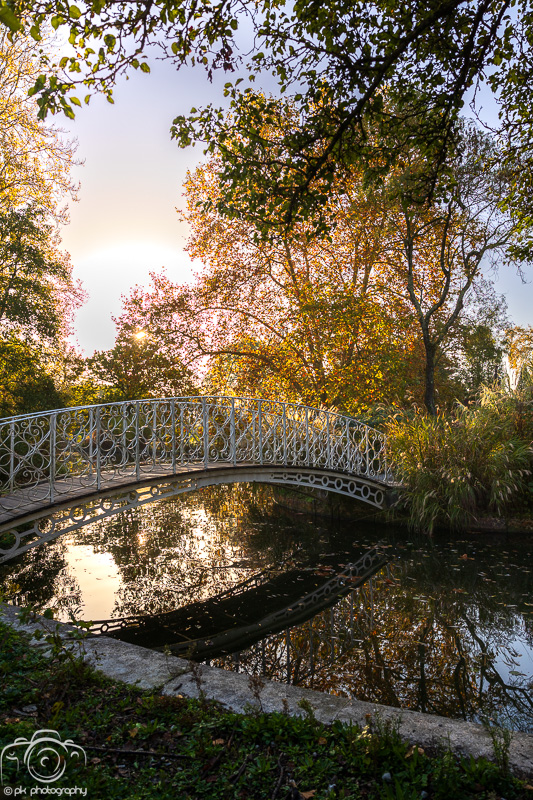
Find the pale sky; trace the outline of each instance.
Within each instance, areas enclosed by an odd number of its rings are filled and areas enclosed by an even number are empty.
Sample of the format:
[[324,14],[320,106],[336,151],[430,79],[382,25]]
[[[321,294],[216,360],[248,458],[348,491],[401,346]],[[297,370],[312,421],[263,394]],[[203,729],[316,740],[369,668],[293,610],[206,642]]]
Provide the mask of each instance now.
[[[77,111],[75,122],[57,117],[54,121],[79,141],[78,156],[85,164],[74,169],[74,177],[81,182],[78,202],[70,205],[71,223],[63,230],[63,246],[72,256],[75,277],[81,279],[90,299],[77,314],[74,335],[85,354],[114,346],[115,329],[110,316],[121,312],[121,295],[127,295],[135,284],[148,285],[150,272],[166,267],[169,277],[176,282],[184,282],[192,277],[193,265],[183,249],[187,235],[186,227],[180,222],[174,208],[183,205],[182,186],[187,169],[193,169],[203,158],[201,146],[181,150],[170,138],[170,126],[175,116],[210,102],[222,105],[223,85],[229,78],[220,73],[211,84],[202,68],[176,71],[169,63],[151,61],[152,74],[133,73],[128,81],[122,80],[115,89],[113,106],[100,96],[93,97],[89,106]],[[499,277],[497,290],[506,294],[511,318],[519,325],[533,324],[533,273],[524,285],[517,276],[508,272]]]
[[121,311],[120,295],[128,295],[132,286],[149,284],[149,272],[166,267],[169,277],[178,282],[188,281],[192,275],[192,261],[183,249],[188,234],[174,209],[183,205],[182,186],[188,169],[193,169],[203,157],[201,146],[182,151],[170,137],[170,126],[176,114],[187,113],[194,104],[207,103],[214,97],[222,97],[223,75],[210,85],[203,70],[177,72],[167,64],[152,64],[152,74],[134,73],[128,81],[123,80],[115,90],[115,102],[113,106],[100,96],[92,97],[89,106],[77,111],[76,120],[53,120],[78,141],[77,157],[85,162],[74,170],[74,178],[80,181],[79,201],[70,205],[70,224],[63,229],[63,246],[71,254],[75,277],[81,279],[90,298],[78,313],[75,325],[77,342],[87,354],[114,346],[115,329],[110,316]]

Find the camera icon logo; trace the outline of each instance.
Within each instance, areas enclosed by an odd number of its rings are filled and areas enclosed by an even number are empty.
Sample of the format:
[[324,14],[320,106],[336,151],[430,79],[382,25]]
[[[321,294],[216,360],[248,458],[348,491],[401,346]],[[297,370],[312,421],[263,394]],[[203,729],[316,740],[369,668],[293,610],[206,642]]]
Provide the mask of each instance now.
[[58,732],[54,730],[42,729],[35,732],[30,740],[20,737],[10,744],[4,746],[0,754],[0,785],[4,785],[4,769],[9,764],[15,765],[17,774],[24,766],[32,778],[41,783],[48,784],[58,780],[64,774],[68,764],[73,760],[79,763],[87,764],[87,757],[84,749],[69,739],[62,741]]

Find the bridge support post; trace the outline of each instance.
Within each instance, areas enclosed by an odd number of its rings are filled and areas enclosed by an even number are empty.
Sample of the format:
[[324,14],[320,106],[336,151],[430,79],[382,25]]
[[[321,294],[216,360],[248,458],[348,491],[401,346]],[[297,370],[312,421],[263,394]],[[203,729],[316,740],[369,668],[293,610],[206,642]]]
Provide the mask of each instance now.
[[56,414],[52,414],[50,420],[50,502],[54,503],[54,490],[56,467],[56,422],[57,418]]
[[204,462],[204,465],[207,470],[209,463],[209,449],[208,426],[208,412],[206,404],[206,399],[202,397],[202,407],[203,429]]
[[157,438],[156,434],[157,428],[157,403],[154,401],[153,408],[152,436],[152,462],[155,469],[156,464],[157,450]]
[[309,429],[309,410],[306,406],[305,412],[306,428],[306,466],[310,466],[310,452]]
[[263,446],[262,423],[262,400],[258,400],[258,440],[259,454],[258,452],[259,460],[259,464],[263,466]]
[[237,463],[236,442],[235,417],[235,399],[233,396],[231,405],[230,426],[231,453],[231,458],[234,465],[238,464]]
[[350,427],[350,422],[348,418],[346,418],[345,426],[346,448],[346,463],[345,467],[346,471],[350,471],[352,469],[351,460],[351,450]]
[[286,467],[287,463],[287,432],[286,405],[284,402],[283,407],[283,463]]
[[15,424],[13,420],[10,424],[10,469],[9,488],[10,492],[14,492],[14,484],[15,462]]
[[138,401],[136,402],[135,425],[135,465],[136,479],[139,480],[140,476],[140,409],[140,405]]
[[180,403],[180,464],[183,465],[185,461],[185,451],[184,428],[184,408],[183,403]]
[[95,431],[94,416],[94,409],[91,407],[89,411],[89,469],[91,477],[93,473],[93,451]]
[[122,454],[120,460],[121,463],[126,464],[127,460],[127,409],[126,405],[123,405],[122,410]]
[[99,406],[96,409],[96,462],[97,480],[97,490],[101,490],[101,413],[100,415],[101,410]]
[[330,413],[326,411],[326,430],[327,452],[327,466],[330,470],[332,467],[331,441],[330,432]]
[[174,397],[171,401],[171,456],[172,470],[175,475],[176,472],[176,429],[175,406],[175,400]]

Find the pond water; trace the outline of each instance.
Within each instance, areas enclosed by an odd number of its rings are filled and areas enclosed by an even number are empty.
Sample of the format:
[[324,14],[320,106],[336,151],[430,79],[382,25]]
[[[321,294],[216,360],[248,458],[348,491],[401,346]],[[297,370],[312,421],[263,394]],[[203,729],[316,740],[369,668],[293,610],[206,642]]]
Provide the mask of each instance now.
[[[266,487],[239,486],[214,488],[145,506],[91,524],[28,552],[0,568],[0,582],[12,602],[54,609],[58,619],[106,620],[132,616],[162,614],[211,598],[266,569],[329,576],[378,543],[389,562],[361,587],[348,588],[334,605],[287,630],[274,632],[235,655],[212,657],[211,664],[255,673],[344,696],[476,721],[487,715],[517,730],[533,732],[533,538],[525,536],[473,535],[458,537],[415,537],[404,530],[375,524],[371,508],[359,509],[359,518],[337,518],[309,513],[321,503]],[[258,619],[262,618],[261,602],[256,599]]]

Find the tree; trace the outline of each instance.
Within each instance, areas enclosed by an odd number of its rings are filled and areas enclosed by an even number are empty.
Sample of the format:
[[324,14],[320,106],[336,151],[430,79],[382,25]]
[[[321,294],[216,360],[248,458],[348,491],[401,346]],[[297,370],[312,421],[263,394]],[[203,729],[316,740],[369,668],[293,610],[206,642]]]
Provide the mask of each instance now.
[[[163,276],[155,277],[153,291],[138,293],[131,307],[131,324],[150,331],[166,348],[181,353],[185,363],[192,365],[207,361],[208,390],[272,396],[359,413],[378,403],[401,403],[407,394],[425,402],[430,413],[436,413],[436,389],[440,386],[440,402],[451,402],[466,390],[457,380],[460,365],[473,359],[472,347],[475,337],[467,335],[468,324],[490,327],[489,305],[493,317],[499,305],[487,280],[482,294],[483,271],[502,254],[515,234],[516,224],[492,202],[491,190],[499,174],[482,169],[493,147],[489,139],[472,126],[464,126],[462,147],[453,166],[455,181],[439,194],[439,202],[410,204],[404,188],[407,174],[416,172],[421,155],[411,147],[397,171],[390,174],[380,189],[364,187],[364,174],[354,166],[351,177],[337,183],[322,211],[331,232],[328,238],[317,238],[306,222],[265,241],[247,220],[225,218],[218,210],[220,160],[213,159],[187,178],[187,209],[182,215],[192,228],[187,250],[206,265],[192,287],[176,287]],[[291,128],[291,107],[271,132],[273,158],[283,138],[279,129]]]
[[32,39],[20,36],[14,38],[1,31],[0,41],[0,334],[17,329],[23,336],[57,338],[66,333],[71,313],[82,301],[83,295],[79,285],[73,282],[69,257],[59,250],[58,223],[66,221],[66,212],[60,205],[64,196],[75,191],[68,174],[73,162],[74,146],[63,141],[58,131],[39,121],[37,103],[27,95],[41,68],[40,50]]
[[[185,216],[193,228],[189,248],[192,256],[202,259],[207,267],[186,304],[179,307],[182,318],[190,314],[189,330],[196,332],[195,345],[203,354],[224,356],[215,376],[219,379],[231,370],[234,382],[265,387],[271,395],[279,385],[292,397],[358,411],[366,404],[401,399],[421,366],[424,372],[424,401],[430,414],[436,414],[436,370],[444,361],[449,375],[457,372],[449,360],[461,361],[460,347],[467,344],[461,324],[476,287],[481,305],[498,308],[492,291],[483,302],[479,292],[484,273],[503,256],[517,234],[517,223],[499,209],[493,199],[504,177],[496,168],[485,165],[496,161],[494,143],[473,125],[465,125],[449,171],[454,179],[439,187],[435,200],[411,203],[411,186],[418,181],[422,154],[414,147],[405,148],[397,170],[392,169],[380,188],[364,186],[364,173],[354,165],[351,176],[336,184],[322,212],[331,236],[318,240],[304,223],[267,241],[257,237],[255,226],[239,218],[227,220],[218,212],[217,196],[220,190],[220,159],[197,171],[187,184],[188,212]],[[290,107],[275,129],[265,125],[261,135],[272,138],[271,161],[283,146],[283,131],[291,128],[292,112]],[[216,314],[217,326],[207,325]]]
[[304,226],[274,243],[256,242],[252,225],[235,220],[228,222],[215,211],[203,212],[200,200],[217,192],[217,163],[213,161],[189,177],[187,185],[188,209],[184,216],[192,226],[189,253],[203,260],[206,268],[192,287],[176,287],[163,275],[154,277],[153,291],[139,292],[130,307],[133,325],[146,330],[170,352],[181,352],[184,363],[202,368],[209,391],[257,394],[358,411],[380,401],[391,402],[402,397],[408,385],[408,371],[420,353],[413,336],[413,315],[398,296],[388,305],[383,209],[367,200],[356,181],[330,201],[330,214],[335,217],[335,233],[331,241],[308,240]]
[[114,348],[96,353],[89,361],[89,367],[99,382],[103,382],[107,387],[104,391],[107,400],[130,400],[151,397],[165,397],[188,396],[196,394],[190,371],[181,362],[178,354],[163,348],[155,335],[142,329],[135,330],[135,324],[131,324],[127,300],[123,315],[117,320],[118,332]]
[[411,149],[405,153],[405,163],[401,166],[399,187],[396,174],[391,173],[392,197],[397,197],[400,213],[391,215],[392,224],[397,230],[397,244],[392,246],[390,258],[399,279],[400,291],[406,291],[417,318],[425,348],[425,385],[424,402],[430,414],[436,415],[435,390],[435,369],[439,354],[444,350],[450,334],[456,327],[472,289],[489,267],[503,260],[513,263],[510,247],[521,236],[520,223],[498,208],[496,199],[506,181],[506,176],[496,165],[497,151],[492,140],[473,125],[462,125],[462,139],[450,164],[453,181],[447,183],[437,202],[413,204],[404,191],[405,176],[418,171],[420,153]]
[[501,381],[503,373],[503,348],[495,335],[495,331],[489,325],[481,323],[475,324],[463,324],[460,331],[461,347],[461,353],[455,373],[463,388],[464,395],[458,399],[466,401],[471,400],[483,385],[490,385]]
[[0,214],[0,335],[5,335],[6,331],[17,331],[25,337],[39,337],[57,341],[68,333],[71,314],[84,300],[84,294],[79,284],[72,280],[72,268],[68,255],[59,251],[57,235],[45,212],[33,206]]
[[[82,101],[71,93],[80,88],[101,91],[112,101],[112,87],[117,76],[131,69],[149,70],[147,55],[155,43],[178,67],[185,63],[201,63],[211,72],[216,68],[232,71],[242,62],[240,20],[253,23],[254,49],[246,70],[252,80],[268,70],[278,78],[281,92],[292,93],[300,121],[285,139],[285,149],[264,173],[257,168],[268,156],[269,142],[260,135],[263,122],[276,117],[275,103],[236,84],[227,86],[233,113],[230,122],[214,107],[176,119],[173,133],[184,146],[198,139],[224,156],[219,210],[226,214],[245,211],[264,228],[316,217],[335,179],[357,160],[368,165],[368,174],[386,172],[397,159],[398,142],[407,126],[428,167],[422,185],[430,198],[457,135],[457,121],[468,92],[487,79],[495,91],[502,113],[502,133],[507,137],[506,160],[513,177],[507,199],[513,211],[526,221],[531,207],[529,188],[530,156],[531,56],[533,20],[528,0],[445,0],[411,0],[399,6],[378,0],[331,0],[327,4],[307,0],[285,5],[283,0],[248,3],[244,0],[193,0],[119,3],[109,0],[88,3],[80,8],[63,0],[13,0],[4,7],[2,21],[13,30],[20,26],[38,40],[46,24],[69,29],[72,51],[61,59],[53,73],[40,75],[33,88],[43,114],[62,110],[70,116]],[[380,128],[379,139],[368,138],[368,125]],[[385,94],[393,100],[392,111],[384,106]],[[477,92],[471,102],[479,108]]]
[[28,413],[41,410],[45,408],[55,408],[63,406],[63,399],[56,389],[43,353],[40,349],[11,335],[0,339],[0,417],[4,417],[24,413]]
[[0,34],[0,368],[2,389],[0,401],[0,414],[15,414],[63,405],[52,376],[57,358],[68,334],[73,311],[82,302],[84,295],[79,284],[72,279],[72,268],[68,255],[60,250],[59,223],[66,221],[66,213],[60,204],[65,195],[75,191],[68,175],[75,148],[62,140],[59,132],[37,119],[37,103],[27,95],[41,68],[39,48],[33,40],[21,36],[12,38],[3,30]]
[[533,385],[533,326],[517,326],[511,327],[506,331],[505,342],[505,347],[511,372],[511,382],[512,388],[525,384]]
[[35,100],[28,96],[28,92],[36,80],[42,68],[40,49],[31,37],[11,37],[4,31],[0,31],[0,213],[4,214],[30,206],[48,212],[54,221],[66,221],[66,211],[61,206],[64,197],[69,195],[74,197],[76,189],[69,176],[70,169],[74,162],[75,145],[62,139],[60,131],[38,120],[38,107]]

